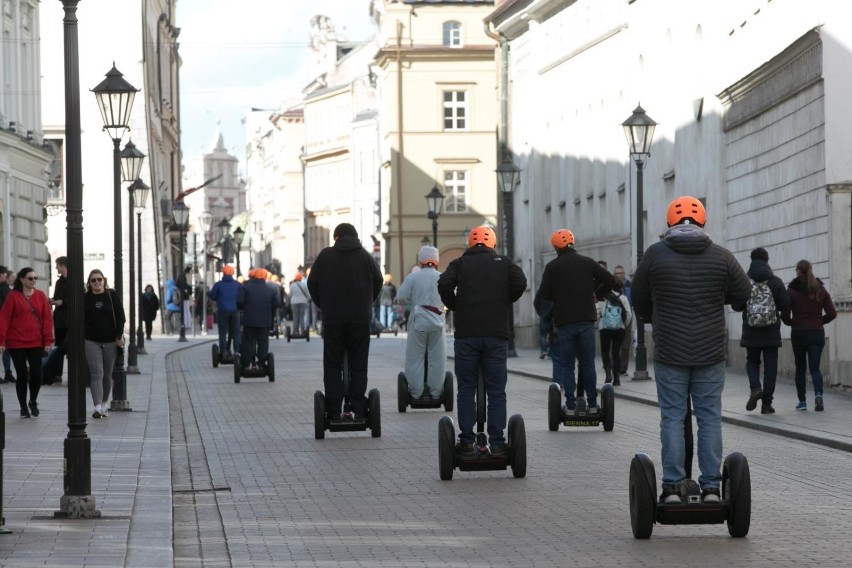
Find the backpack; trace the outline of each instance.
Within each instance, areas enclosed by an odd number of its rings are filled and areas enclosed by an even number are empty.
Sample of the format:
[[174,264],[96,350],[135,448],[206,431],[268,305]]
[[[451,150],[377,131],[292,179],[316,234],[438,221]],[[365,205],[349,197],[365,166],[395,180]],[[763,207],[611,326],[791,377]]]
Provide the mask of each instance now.
[[749,326],[758,328],[770,326],[776,324],[778,320],[775,302],[772,292],[766,281],[762,282],[751,281],[751,293],[750,298],[747,302],[745,311],[746,315],[746,322]]
[[174,287],[172,291],[171,299],[171,303],[176,305],[180,305],[182,302],[182,296],[179,288],[178,287]]
[[623,307],[620,301],[617,297],[607,297],[602,316],[602,328],[608,330],[617,330],[622,329],[625,315]]

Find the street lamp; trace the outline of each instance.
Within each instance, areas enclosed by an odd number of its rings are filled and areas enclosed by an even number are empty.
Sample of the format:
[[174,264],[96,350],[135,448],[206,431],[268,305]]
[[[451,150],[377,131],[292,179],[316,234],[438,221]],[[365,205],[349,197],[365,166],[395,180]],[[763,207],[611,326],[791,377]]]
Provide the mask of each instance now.
[[189,214],[189,208],[182,200],[175,203],[172,208],[173,215],[175,224],[178,225],[180,233],[179,270],[179,274],[177,278],[178,285],[181,292],[180,333],[179,342],[187,342],[185,323],[185,307],[187,300],[185,292],[185,272],[183,269],[184,264],[185,236]]
[[433,246],[437,247],[437,238],[438,218],[441,214],[443,203],[445,196],[435,184],[429,193],[424,197],[426,198],[429,210],[427,216],[432,222]]
[[[142,239],[141,216],[146,206],[149,193],[151,188],[144,183],[141,179],[137,178],[135,182],[130,186],[132,190],[131,194],[137,217],[137,251],[139,271],[138,272],[138,290],[140,301],[140,313],[141,311],[143,289],[142,284]],[[143,320],[140,314],[137,333],[138,354],[147,354],[144,345],[144,341],[145,335],[143,327]],[[131,256],[133,252],[131,246]],[[133,331],[131,328],[131,336]]]
[[60,499],[59,510],[53,514],[58,518],[95,518],[101,516],[91,489],[91,440],[86,433],[86,383],[84,377],[88,376],[86,365],[84,335],[83,216],[83,194],[82,173],[79,62],[77,6],[79,0],[62,0],[64,13],[63,26],[64,47],[65,123],[66,230],[68,265],[68,305],[67,312],[69,332],[67,336],[69,368],[68,403],[68,433],[63,445],[64,492]]
[[[136,293],[134,247],[134,212],[133,195],[142,167],[145,155],[129,140],[120,154],[121,167],[123,181],[133,182],[128,187],[129,196],[128,203],[129,260],[129,339],[127,365],[126,374],[139,374],[136,337],[134,333],[136,320]],[[126,401],[126,384],[120,385],[116,383],[115,388],[117,392],[112,401],[116,404],[116,399]],[[128,402],[123,410],[130,410]]]
[[241,227],[237,227],[233,233],[233,240],[237,247],[236,260],[237,274],[241,275],[240,263],[240,259],[241,247],[243,242],[244,236],[244,231]]
[[[647,115],[644,109],[639,105],[622,125],[628,142],[630,156],[635,162],[637,167],[636,200],[637,220],[636,224],[637,244],[637,267],[641,261],[644,250],[643,199],[643,173],[645,160],[650,156],[650,148],[655,128],[657,123]],[[632,380],[651,380],[647,368],[647,358],[644,340],[644,322],[637,317],[637,342],[635,360],[635,371]]]
[[199,215],[198,220],[203,237],[203,273],[204,275],[202,283],[202,329],[201,336],[207,336],[207,295],[208,265],[208,232],[212,223],[213,216],[210,212],[206,210]]
[[[120,297],[124,299],[123,288],[122,228],[121,213],[121,164],[119,147],[122,135],[127,130],[134,99],[137,89],[127,82],[113,64],[105,79],[92,90],[96,97],[104,124],[103,128],[113,140],[113,162],[114,178],[113,182],[114,252],[114,288]],[[127,405],[126,398],[120,398],[126,395],[126,378],[123,353],[119,351],[113,370],[114,389],[110,409],[115,410],[125,410]]]
[[227,218],[224,217],[217,225],[221,234],[220,239],[222,251],[222,265],[229,264],[230,247],[231,243],[230,224]]
[[[514,262],[513,221],[513,193],[520,180],[520,170],[512,161],[510,152],[504,144],[501,161],[496,170],[498,186],[503,200],[503,219],[502,217],[504,251],[510,262]],[[517,352],[515,348],[514,315],[514,306],[510,311],[508,357],[517,357]]]

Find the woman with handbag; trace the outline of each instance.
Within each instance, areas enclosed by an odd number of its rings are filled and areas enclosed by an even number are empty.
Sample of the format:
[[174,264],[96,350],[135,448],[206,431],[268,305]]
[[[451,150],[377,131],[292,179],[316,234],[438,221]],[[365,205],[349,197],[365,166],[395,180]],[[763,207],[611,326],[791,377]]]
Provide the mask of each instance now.
[[117,292],[108,288],[107,280],[100,270],[94,268],[88,276],[84,298],[85,324],[85,353],[90,375],[90,391],[95,408],[92,417],[96,419],[108,416],[108,400],[112,385],[112,377],[118,349],[124,347],[123,331],[126,319],[122,301]]
[[[20,414],[22,418],[39,415],[37,399],[41,385],[42,359],[54,343],[52,314],[48,297],[36,287],[38,277],[32,267],[25,267],[19,271],[12,290],[7,296],[0,313],[0,354],[8,348],[17,373],[16,392],[21,409]],[[29,386],[29,403],[27,403],[27,390]]]

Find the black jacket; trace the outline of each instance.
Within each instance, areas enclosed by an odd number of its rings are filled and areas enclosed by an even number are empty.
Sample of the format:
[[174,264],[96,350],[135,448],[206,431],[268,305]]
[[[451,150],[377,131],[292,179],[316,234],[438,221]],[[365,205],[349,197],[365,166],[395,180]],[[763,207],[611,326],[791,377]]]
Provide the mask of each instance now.
[[256,278],[251,278],[239,288],[237,296],[237,308],[243,310],[242,319],[242,325],[249,327],[272,328],[274,310],[280,306],[280,297],[277,290],[268,285],[264,279]]
[[[776,324],[764,327],[750,327],[745,320],[747,315],[745,310],[747,302],[735,302],[731,304],[734,310],[743,312],[742,335],[740,345],[747,348],[782,347],[780,330],[781,322],[780,316]],[[766,282],[772,293],[776,309],[779,314],[789,314],[791,306],[790,299],[785,286],[781,279],[774,275],[768,262],[758,259],[752,260],[747,275],[754,283]]]
[[53,314],[54,327],[57,329],[63,329],[67,328],[67,313],[68,291],[68,282],[66,277],[60,276],[57,280],[54,289],[52,299],[55,300],[61,300],[62,304],[55,307]]
[[693,366],[708,366],[724,361],[726,349],[726,322],[724,304],[747,302],[750,296],[751,283],[740,265],[728,250],[714,243],[703,229],[693,225],[679,225],[669,229],[661,241],[650,246],[644,254],[633,279],[632,300],[636,316],[653,324],[653,336],[655,344],[654,359],[668,365]]
[[144,321],[152,321],[155,319],[160,307],[160,303],[158,298],[154,292],[150,291],[151,292],[144,292],[141,297],[140,302],[141,319]]
[[312,300],[322,312],[323,323],[362,323],[369,324],[372,318],[372,306],[383,285],[383,279],[379,268],[371,254],[363,248],[359,239],[351,236],[344,236],[337,239],[334,245],[321,250],[312,266],[308,282],[308,287]]
[[84,295],[84,317],[85,321],[84,330],[85,339],[100,343],[110,343],[121,337],[126,321],[122,300],[116,291],[108,288],[104,293],[98,295],[88,291]]
[[598,318],[596,303],[596,295],[601,298],[616,285],[616,278],[593,259],[579,254],[571,246],[558,250],[558,256],[546,265],[541,281],[540,292],[542,298],[553,302],[554,306],[553,321],[556,327],[571,323],[595,323]]
[[437,284],[439,293],[443,302],[447,308],[454,311],[455,337],[495,337],[508,338],[511,304],[519,299],[528,284],[522,270],[505,256],[499,255],[486,246],[479,245],[467,249],[462,256],[452,261],[440,277]]

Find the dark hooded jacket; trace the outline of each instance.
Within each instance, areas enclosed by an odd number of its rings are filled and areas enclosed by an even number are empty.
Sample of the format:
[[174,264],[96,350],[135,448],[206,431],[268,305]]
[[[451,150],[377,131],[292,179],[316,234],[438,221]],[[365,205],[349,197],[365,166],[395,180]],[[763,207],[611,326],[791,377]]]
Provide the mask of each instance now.
[[[775,324],[764,327],[752,327],[747,324],[746,302],[733,302],[732,307],[735,311],[743,312],[742,336],[740,346],[748,348],[782,347],[780,328],[782,320],[780,316]],[[760,259],[753,259],[747,273],[749,279],[757,283],[766,282],[773,295],[777,314],[789,314],[791,303],[783,282],[779,277],[775,276],[768,262]]]
[[237,299],[239,291],[243,286],[230,275],[226,274],[222,276],[221,280],[215,283],[209,293],[209,298],[217,303],[217,310],[222,313],[231,313],[237,311]]
[[830,295],[823,285],[822,281],[817,278],[819,289],[816,299],[811,299],[808,294],[806,279],[797,277],[790,282],[787,289],[791,303],[791,310],[788,315],[782,314],[782,321],[791,327],[791,335],[824,334],[824,325],[829,323],[836,318],[837,312]]
[[323,249],[316,258],[307,281],[310,294],[313,301],[322,312],[323,323],[362,323],[369,324],[372,318],[372,306],[383,285],[383,278],[378,266],[370,253],[365,250],[357,237],[346,235],[338,238],[333,246]]
[[269,287],[264,279],[256,278],[251,278],[243,285],[238,287],[236,303],[237,308],[243,310],[242,323],[245,327],[272,328],[274,310],[280,306],[280,297],[276,290]]
[[694,225],[677,225],[666,232],[662,240],[650,246],[644,254],[633,279],[632,299],[637,318],[653,324],[654,359],[667,365],[690,366],[707,366],[724,362],[727,342],[724,304],[748,301],[751,290],[750,280],[734,257],[727,249],[713,243],[705,231]]
[[494,250],[482,244],[466,249],[462,256],[452,261],[440,277],[437,284],[439,293],[445,306],[454,312],[455,338],[478,337],[496,337],[508,339],[510,331],[509,326],[512,304],[520,298],[528,283],[523,271],[506,256],[496,254]]
[[603,298],[616,284],[616,278],[592,258],[579,254],[571,247],[565,247],[557,251],[557,257],[546,264],[539,291],[542,299],[554,302],[553,322],[557,327],[572,323],[594,323],[599,319],[596,304],[596,296]]

